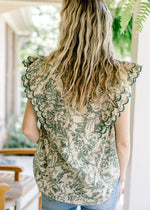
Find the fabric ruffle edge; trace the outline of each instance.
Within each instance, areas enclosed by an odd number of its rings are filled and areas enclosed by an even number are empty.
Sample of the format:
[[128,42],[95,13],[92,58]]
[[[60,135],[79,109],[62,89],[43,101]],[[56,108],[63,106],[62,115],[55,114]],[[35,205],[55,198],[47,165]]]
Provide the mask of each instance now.
[[[100,115],[101,126],[100,129],[101,135],[106,133],[108,128],[110,128],[117,120],[117,118],[121,116],[121,111],[122,113],[125,109],[125,105],[129,102],[129,98],[131,97],[131,87],[135,82],[139,75],[142,70],[142,66],[138,65],[137,64],[124,61],[120,61],[124,66],[124,67],[128,73],[128,86],[120,88],[119,90],[115,91],[114,91],[113,87],[110,87],[109,91],[110,93],[107,99],[103,102],[102,109]],[[40,123],[43,124],[44,128],[48,131],[50,131],[48,122],[47,113],[46,114],[45,109],[44,100],[43,103],[39,97],[40,96],[40,90],[42,94],[42,92],[45,86],[45,79],[48,77],[44,75],[44,71],[42,69],[43,65],[42,64],[43,59],[44,61],[44,56],[29,56],[27,59],[22,62],[27,69],[25,73],[22,77],[23,84],[25,88],[24,92],[26,93],[26,97],[30,99],[36,113],[37,118],[38,118]],[[39,86],[40,83],[40,88]]]
[[[38,87],[43,75],[43,73],[40,69],[39,66],[39,62],[44,60],[44,56],[28,56],[27,59],[26,59],[21,62],[25,65],[23,66],[28,68],[26,68],[26,71],[24,75],[23,74],[21,78],[23,82],[23,86],[25,87],[24,92],[26,93],[26,97],[31,100],[30,101],[30,102],[33,106],[35,112],[40,124],[42,125],[46,125],[46,119],[43,115],[43,105],[41,105],[38,95],[37,97],[35,93],[37,87]],[[37,80],[37,74],[38,76],[38,83]],[[35,88],[33,88],[33,85],[34,83]],[[36,74],[36,76],[34,77],[32,76]]]
[[[117,118],[121,116],[121,114],[125,109],[125,105],[128,104],[130,98],[132,97],[131,90],[132,85],[137,81],[135,80],[139,77],[141,70],[142,72],[142,66],[139,65],[135,63],[124,61],[119,61],[122,66],[123,64],[124,69],[127,71],[128,75],[127,82],[127,86],[121,86],[123,87],[118,90],[115,90],[113,86],[111,88],[110,86],[108,98],[104,103],[106,103],[109,108],[110,111],[106,112],[108,114],[102,115],[102,119],[103,129],[101,130],[102,134],[104,134],[108,131],[106,130],[111,127],[117,120]],[[103,110],[102,114],[104,112]],[[105,107],[105,104],[104,105]]]

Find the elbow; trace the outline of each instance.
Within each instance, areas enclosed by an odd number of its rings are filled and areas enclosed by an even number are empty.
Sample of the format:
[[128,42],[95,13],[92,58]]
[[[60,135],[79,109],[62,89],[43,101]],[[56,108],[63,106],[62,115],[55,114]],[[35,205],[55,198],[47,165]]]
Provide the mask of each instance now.
[[28,130],[22,127],[22,131],[23,135],[27,136],[28,138],[29,132],[27,131]]
[[117,145],[118,147],[129,148],[130,146],[130,141],[121,141],[123,142],[118,142]]
[[116,137],[116,144],[121,147],[124,147],[125,148],[130,146],[130,134],[123,134],[125,135],[117,136]]

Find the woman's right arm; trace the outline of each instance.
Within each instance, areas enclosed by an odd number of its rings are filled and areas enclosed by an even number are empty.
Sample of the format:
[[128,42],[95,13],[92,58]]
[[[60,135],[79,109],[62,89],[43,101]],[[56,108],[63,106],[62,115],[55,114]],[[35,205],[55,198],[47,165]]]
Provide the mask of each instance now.
[[[125,110],[122,112],[120,118],[119,116],[116,122],[115,122],[116,140],[116,147],[119,161],[120,169],[120,176],[119,181],[120,179],[120,185],[123,185],[124,181],[125,183],[126,176],[126,172],[129,160],[130,154],[130,104],[131,98],[128,103],[125,106]],[[120,195],[119,196],[120,198]]]

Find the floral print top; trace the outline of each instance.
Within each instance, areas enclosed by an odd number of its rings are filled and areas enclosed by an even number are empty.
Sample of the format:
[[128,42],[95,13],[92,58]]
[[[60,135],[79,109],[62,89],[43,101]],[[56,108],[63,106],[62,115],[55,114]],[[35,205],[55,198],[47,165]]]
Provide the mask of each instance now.
[[[57,70],[52,74],[48,73],[44,74],[45,66],[45,56],[30,56],[22,62],[26,68],[26,72],[22,77],[23,84],[25,88],[26,97],[30,99],[35,111],[41,125],[40,130],[40,136],[37,144],[37,148],[33,160],[33,170],[36,181],[40,191],[53,198],[58,201],[81,205],[92,205],[102,203],[108,199],[119,177],[120,173],[119,163],[116,149],[115,136],[115,130],[114,123],[124,109],[124,105],[127,104],[131,95],[131,87],[135,82],[141,71],[142,67],[134,63],[119,61],[124,67],[128,73],[128,85],[119,89],[115,89],[112,84],[110,85],[108,97],[105,100],[100,97],[99,103],[95,106],[90,100],[88,104],[87,112],[81,115],[77,110],[73,109],[71,113],[68,116],[61,94],[60,87],[56,83]],[[49,63],[49,70],[51,66]]]

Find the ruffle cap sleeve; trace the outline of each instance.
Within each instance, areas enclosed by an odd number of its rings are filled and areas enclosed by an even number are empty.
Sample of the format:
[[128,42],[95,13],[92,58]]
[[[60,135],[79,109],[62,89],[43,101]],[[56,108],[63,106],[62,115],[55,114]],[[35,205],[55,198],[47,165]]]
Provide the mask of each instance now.
[[[23,62],[24,66],[27,67],[25,73],[22,77],[23,85],[25,87],[25,91],[27,98],[31,99],[31,103],[34,107],[34,112],[35,110],[40,123],[43,124],[44,128],[50,133],[52,128],[55,129],[54,121],[55,117],[54,110],[58,109],[58,105],[57,102],[59,102],[60,109],[65,109],[63,101],[58,97],[56,101],[56,94],[55,96],[56,86],[55,75],[49,76],[50,72],[45,74],[44,70],[45,62],[45,56],[30,56],[25,60]],[[128,74],[127,85],[117,88],[113,84],[109,85],[107,97],[103,99],[101,96],[100,101],[100,105],[96,112],[99,117],[97,126],[95,131],[101,135],[107,132],[107,128],[111,127],[124,110],[126,105],[129,101],[130,96],[131,98],[131,86],[134,84],[142,69],[142,66],[138,65],[134,63],[119,61]]]
[[123,66],[123,68],[127,71],[128,75],[127,81],[130,86],[131,86],[135,83],[137,78],[139,77],[140,73],[142,70],[142,66],[132,62],[123,61],[119,61],[121,66],[122,64]]
[[[28,67],[35,61],[41,57],[39,56],[28,56],[27,59],[23,60],[22,62],[24,65],[24,67]],[[28,69],[27,70],[28,72]]]
[[101,132],[102,134],[106,133],[107,129],[108,128],[114,124],[117,120],[117,118],[121,116],[121,111],[122,113],[125,109],[125,105],[129,102],[129,98],[132,96],[131,93],[131,89],[132,85],[136,82],[136,80],[140,74],[140,73],[142,70],[142,66],[138,65],[138,64],[125,61],[119,61],[120,63],[127,72],[128,77],[126,86],[123,86],[118,88],[111,84],[108,89],[108,93],[107,98],[104,99],[104,102],[102,99],[101,114],[101,126],[102,124]]
[[36,115],[41,125],[46,123],[46,117],[45,119],[44,114],[46,115],[46,113],[44,113],[45,108],[45,103],[47,100],[48,95],[47,95],[45,89],[46,91],[45,85],[46,87],[46,79],[48,75],[49,74],[45,74],[44,71],[45,57],[43,56],[29,56],[28,58],[22,61],[22,62],[26,68],[26,72],[25,73],[21,78],[23,82],[23,86],[25,87],[24,92],[26,93],[26,97],[31,100],[30,101],[34,108],[34,110],[36,113]]

